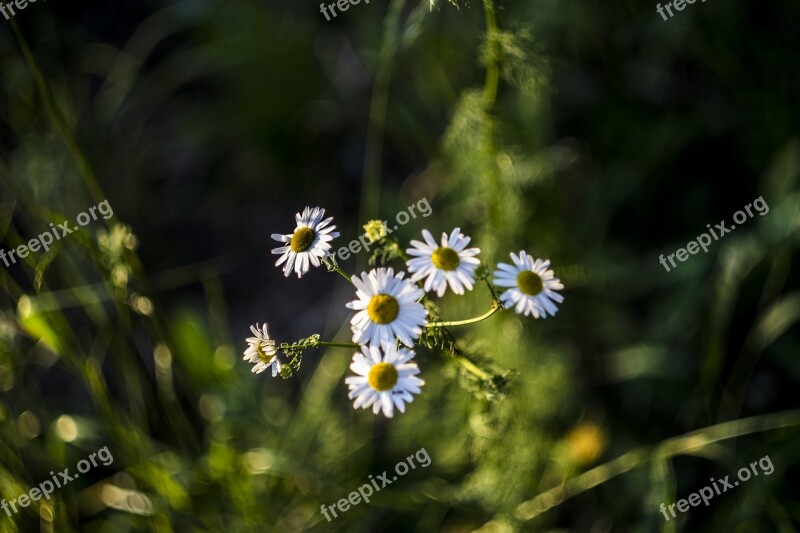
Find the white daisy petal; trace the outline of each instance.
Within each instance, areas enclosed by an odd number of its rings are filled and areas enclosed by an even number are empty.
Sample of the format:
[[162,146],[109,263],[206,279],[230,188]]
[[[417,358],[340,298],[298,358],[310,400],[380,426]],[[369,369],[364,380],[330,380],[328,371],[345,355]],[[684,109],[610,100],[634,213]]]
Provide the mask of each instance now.
[[432,235],[427,229],[423,229],[422,233],[425,241],[428,245],[434,248],[438,247],[438,246],[435,240]]
[[394,407],[391,398],[390,394],[382,393],[380,396],[383,412],[384,415],[389,418],[392,418],[394,413]]
[[404,279],[404,272],[395,274],[392,268],[378,268],[352,278],[356,289],[356,300],[345,304],[348,308],[359,311],[351,318],[352,342],[378,347],[387,343],[393,343],[397,338],[409,346],[421,333],[421,327],[425,325],[427,312],[418,301],[424,293],[409,280]]
[[449,233],[443,233],[441,237],[441,245],[437,245],[430,232],[425,228],[422,233],[425,243],[415,240],[411,240],[411,248],[407,249],[408,255],[413,257],[406,262],[412,281],[419,281],[424,279],[423,287],[425,292],[435,291],[438,296],[443,296],[448,287],[456,294],[464,294],[465,290],[472,290],[475,278],[475,270],[479,262],[474,256],[478,254],[480,250],[476,248],[465,249],[471,239],[460,232],[460,228],[456,228]]
[[404,403],[402,399],[402,395],[393,395],[392,398],[397,408],[401,413],[405,413],[405,408]]
[[514,308],[516,313],[523,315],[530,315],[536,318],[545,318],[549,315],[554,316],[558,310],[556,303],[562,303],[564,298],[555,291],[565,288],[561,282],[549,268],[550,260],[535,259],[524,251],[520,251],[519,255],[510,253],[514,265],[499,263],[494,273],[493,283],[499,287],[508,288],[499,297],[504,306]]
[[319,258],[325,257],[331,249],[330,241],[339,235],[334,226],[328,225],[333,221],[332,217],[323,220],[325,210],[318,207],[313,208],[307,207],[302,212],[295,215],[296,227],[292,234],[271,234],[273,240],[289,244],[272,249],[272,253],[281,255],[275,265],[285,264],[282,269],[285,276],[289,276],[293,270],[299,279],[309,271],[312,265],[317,267],[322,264]]
[[[393,418],[396,409],[401,413],[405,412],[406,403],[413,402],[413,395],[421,392],[420,386],[425,383],[415,376],[420,372],[413,360],[414,352],[403,348],[398,349],[394,343],[389,343],[382,347],[374,346],[362,346],[361,351],[354,353],[350,369],[359,374],[345,379],[350,391],[347,398],[354,400],[353,409],[372,407],[374,414],[382,413],[386,418]],[[365,365],[367,369],[366,373],[362,373]]]
[[350,369],[355,373],[361,376],[366,376],[368,373],[371,365],[370,365],[368,360],[359,354],[357,354],[350,366]]
[[276,342],[269,337],[267,323],[260,327],[258,323],[250,326],[250,330],[255,336],[246,339],[248,346],[244,353],[244,360],[255,365],[251,371],[258,374],[271,367],[273,377],[277,376],[282,367],[277,352]]

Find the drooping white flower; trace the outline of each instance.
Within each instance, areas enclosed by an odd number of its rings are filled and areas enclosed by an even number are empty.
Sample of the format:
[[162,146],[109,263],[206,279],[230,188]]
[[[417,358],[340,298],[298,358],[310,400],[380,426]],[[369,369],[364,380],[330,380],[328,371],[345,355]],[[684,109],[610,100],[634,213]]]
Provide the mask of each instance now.
[[413,394],[419,394],[424,381],[417,377],[419,369],[412,360],[415,352],[402,348],[398,349],[394,344],[389,344],[382,349],[377,345],[363,346],[361,351],[354,354],[350,368],[356,375],[347,377],[345,381],[350,390],[349,399],[355,399],[353,409],[372,407],[375,414],[381,411],[388,418],[393,417],[395,406],[401,413],[405,412],[405,404],[413,401]]
[[255,337],[245,339],[249,346],[244,353],[244,360],[256,365],[252,368],[252,372],[258,374],[271,367],[273,377],[277,376],[281,369],[281,364],[278,358],[277,350],[275,341],[269,338],[266,322],[261,328],[258,323],[250,328]]
[[447,233],[442,233],[441,246],[436,243],[431,233],[426,229],[422,231],[425,242],[415,240],[411,241],[412,248],[407,249],[407,253],[413,257],[406,262],[411,275],[411,280],[415,282],[425,278],[424,291],[436,290],[438,296],[443,296],[448,285],[455,294],[462,295],[467,290],[472,290],[475,279],[475,272],[480,262],[475,256],[481,251],[477,248],[466,248],[471,239],[460,232],[460,228],[455,228],[448,237]]
[[553,271],[548,269],[550,260],[534,259],[523,250],[517,255],[510,253],[514,265],[499,263],[498,268],[494,273],[494,284],[500,287],[508,287],[499,297],[506,307],[514,307],[517,314],[531,315],[537,318],[546,318],[548,314],[554,316],[558,309],[554,302],[561,303],[564,299],[562,295],[554,291],[564,289],[563,284],[554,275]]
[[375,345],[392,344],[398,339],[407,346],[412,346],[414,339],[418,338],[426,321],[427,310],[417,301],[425,294],[422,290],[404,277],[404,272],[394,273],[393,268],[378,268],[351,278],[357,289],[356,293],[357,299],[345,305],[349,308],[358,311],[351,321],[354,343]]
[[335,238],[339,236],[339,232],[333,231],[337,227],[330,225],[332,217],[323,220],[325,209],[317,207],[306,207],[302,213],[296,213],[296,230],[291,234],[272,234],[272,239],[286,244],[272,250],[272,254],[282,254],[276,263],[276,267],[284,263],[283,271],[287,278],[293,269],[299,278],[309,270],[311,265],[320,267],[321,261],[328,254],[332,247],[330,243]]

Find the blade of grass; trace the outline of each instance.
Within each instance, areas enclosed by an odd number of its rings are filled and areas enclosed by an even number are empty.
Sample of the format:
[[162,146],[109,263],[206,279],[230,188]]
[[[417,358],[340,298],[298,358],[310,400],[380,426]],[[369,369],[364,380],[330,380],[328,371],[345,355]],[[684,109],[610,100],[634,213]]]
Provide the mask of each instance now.
[[792,410],[731,421],[690,432],[684,435],[667,439],[656,445],[640,447],[592,469],[567,481],[563,485],[550,489],[519,505],[516,511],[517,518],[523,521],[532,520],[573,497],[654,460],[666,459],[689,452],[698,450],[717,442],[755,433],[800,426],[800,410]]

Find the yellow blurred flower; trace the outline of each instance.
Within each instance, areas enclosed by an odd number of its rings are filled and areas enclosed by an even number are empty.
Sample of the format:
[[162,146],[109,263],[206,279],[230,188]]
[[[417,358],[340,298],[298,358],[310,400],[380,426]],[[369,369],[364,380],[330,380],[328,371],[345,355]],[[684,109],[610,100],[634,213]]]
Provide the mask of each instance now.
[[606,437],[602,429],[596,424],[589,422],[582,422],[574,427],[567,435],[565,439],[570,456],[577,462],[583,465],[591,464],[599,458],[605,449],[607,444]]

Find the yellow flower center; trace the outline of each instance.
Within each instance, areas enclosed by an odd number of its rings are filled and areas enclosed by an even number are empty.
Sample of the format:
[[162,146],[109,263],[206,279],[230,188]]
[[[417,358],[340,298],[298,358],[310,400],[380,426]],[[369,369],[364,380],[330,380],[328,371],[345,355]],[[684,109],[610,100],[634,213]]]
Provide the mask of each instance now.
[[455,270],[460,265],[460,259],[457,252],[450,248],[446,247],[441,247],[434,250],[432,257],[432,264],[439,269],[447,271]]
[[394,365],[385,362],[374,364],[374,366],[370,369],[368,376],[368,383],[374,390],[381,391],[387,391],[392,389],[398,381],[398,373]]
[[264,349],[267,348],[271,351],[275,344],[269,344],[265,345],[260,342],[256,347],[259,358],[262,362],[266,363],[270,363],[275,355],[268,355]]
[[391,323],[396,319],[399,313],[399,305],[396,299],[390,295],[382,294],[377,294],[371,298],[367,310],[369,318],[374,322],[382,325]]
[[301,227],[295,231],[291,239],[290,248],[293,252],[298,253],[307,250],[313,243],[316,235],[314,231],[307,227]]
[[517,277],[517,284],[521,292],[527,295],[534,296],[539,294],[543,289],[543,282],[541,277],[534,272],[525,270],[519,273]]

